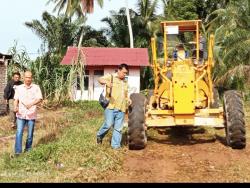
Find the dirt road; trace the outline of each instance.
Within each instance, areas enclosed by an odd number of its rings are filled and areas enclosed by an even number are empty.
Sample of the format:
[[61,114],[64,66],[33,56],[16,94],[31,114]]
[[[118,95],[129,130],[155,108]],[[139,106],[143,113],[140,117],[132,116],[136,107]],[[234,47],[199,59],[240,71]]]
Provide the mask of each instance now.
[[[200,128],[198,129],[185,130],[178,132],[178,130],[171,130],[160,132],[160,134],[155,130],[150,131],[148,138],[148,142],[147,146],[144,150],[136,151],[125,150],[123,166],[119,174],[112,174],[109,179],[110,182],[250,182],[250,149],[249,143],[246,148],[242,150],[234,150],[225,145],[224,130],[204,129]],[[247,136],[247,140],[249,140],[249,136]],[[249,132],[248,127],[247,130]]]
[[[250,108],[248,108],[246,114],[246,121],[247,147],[242,150],[234,150],[225,145],[225,134],[224,129],[216,130],[212,128],[208,129],[203,128],[174,130],[172,129],[158,131],[152,129],[148,131],[148,140],[147,147],[143,150],[137,151],[133,151],[126,149],[129,147],[125,146],[117,153],[123,158],[121,169],[119,164],[117,164],[120,169],[118,172],[105,172],[103,181],[108,182],[250,182],[250,124]],[[56,122],[56,117],[64,115],[58,111],[47,113],[45,110],[46,116],[41,113],[40,122],[38,122],[36,139],[37,137],[44,135],[49,131],[55,132],[53,127],[46,127],[45,125],[53,125],[57,128],[57,124],[54,125],[52,122]],[[13,144],[13,137],[14,131],[9,131],[11,132],[6,131],[2,133],[8,133],[5,138],[2,138],[0,144],[1,148],[1,152],[9,151],[8,148],[12,148]],[[1,122],[5,122],[6,117],[4,117]]]

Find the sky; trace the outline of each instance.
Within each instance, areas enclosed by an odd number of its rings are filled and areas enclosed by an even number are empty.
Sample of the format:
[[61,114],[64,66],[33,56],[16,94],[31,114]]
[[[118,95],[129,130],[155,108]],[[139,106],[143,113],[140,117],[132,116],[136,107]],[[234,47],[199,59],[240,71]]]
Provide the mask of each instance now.
[[[14,41],[17,41],[18,49],[25,48],[29,55],[31,59],[35,59],[39,55],[38,51],[42,43],[40,39],[29,29],[23,24],[27,21],[31,21],[35,19],[41,20],[42,12],[47,11],[51,14],[54,6],[53,2],[46,6],[48,0],[2,0],[0,8],[1,8],[0,15],[0,53],[7,53],[10,48],[14,46]],[[95,2],[94,9],[94,13],[88,16],[87,24],[92,26],[93,28],[98,29],[106,25],[100,21],[103,18],[110,15],[108,11],[113,10],[118,11],[120,8],[125,6],[125,0],[104,0],[104,7],[101,9]],[[135,9],[135,7],[137,0],[128,0],[129,8]]]

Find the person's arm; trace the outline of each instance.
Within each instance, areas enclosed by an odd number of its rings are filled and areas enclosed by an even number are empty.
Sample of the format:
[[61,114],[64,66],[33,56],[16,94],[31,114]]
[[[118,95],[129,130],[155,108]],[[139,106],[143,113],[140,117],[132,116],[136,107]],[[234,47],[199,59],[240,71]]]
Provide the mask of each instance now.
[[14,112],[17,113],[18,111],[18,107],[19,101],[20,100],[16,99],[14,101]]
[[128,89],[128,84],[127,87],[125,91],[125,95],[127,103],[128,107],[129,106],[133,103],[132,102],[129,96],[128,91],[129,87]]
[[27,109],[29,109],[33,106],[38,104],[43,100],[41,99],[35,99],[33,102],[27,105],[25,105]]
[[128,106],[132,105],[132,101],[128,96],[127,98],[127,104]]
[[9,94],[11,86],[10,88],[10,82],[8,82],[8,83],[4,89],[4,99],[7,105],[8,102]]
[[25,105],[27,109],[29,109],[33,106],[39,104],[42,100],[42,94],[39,86],[38,85],[37,91],[37,95],[35,100],[29,104]]
[[107,79],[110,77],[104,76],[102,78],[101,76],[98,80],[98,82],[102,85],[106,84],[107,86],[107,87],[111,88],[112,86],[111,80]]
[[18,112],[19,98],[19,93],[17,88],[14,95],[14,112],[17,113]]

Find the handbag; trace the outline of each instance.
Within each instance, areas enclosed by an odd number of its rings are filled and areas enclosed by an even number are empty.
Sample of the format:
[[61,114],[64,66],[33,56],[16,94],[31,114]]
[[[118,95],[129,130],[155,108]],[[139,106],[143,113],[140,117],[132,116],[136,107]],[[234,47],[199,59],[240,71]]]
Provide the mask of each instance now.
[[[100,95],[99,100],[99,104],[104,108],[102,109],[106,109],[106,108],[109,104],[110,100],[109,102],[109,99],[106,98],[104,94],[104,88],[102,92]],[[112,86],[110,89],[109,98],[111,97],[112,90]],[[111,74],[111,85],[113,82],[113,77]]]

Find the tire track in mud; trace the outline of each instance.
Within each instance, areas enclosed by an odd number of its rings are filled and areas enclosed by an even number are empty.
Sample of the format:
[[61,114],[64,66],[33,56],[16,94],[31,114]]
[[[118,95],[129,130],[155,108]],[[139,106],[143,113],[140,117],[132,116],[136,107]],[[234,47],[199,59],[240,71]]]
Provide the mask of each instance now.
[[147,147],[143,150],[135,151],[126,149],[124,152],[124,159],[120,173],[110,175],[108,181],[111,182],[250,182],[250,150],[248,146],[244,149],[240,150],[234,150],[225,145],[224,130],[215,130],[211,132],[201,128],[201,132],[194,130],[188,132],[177,134],[172,132],[164,134],[157,134],[149,135]]

